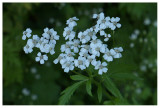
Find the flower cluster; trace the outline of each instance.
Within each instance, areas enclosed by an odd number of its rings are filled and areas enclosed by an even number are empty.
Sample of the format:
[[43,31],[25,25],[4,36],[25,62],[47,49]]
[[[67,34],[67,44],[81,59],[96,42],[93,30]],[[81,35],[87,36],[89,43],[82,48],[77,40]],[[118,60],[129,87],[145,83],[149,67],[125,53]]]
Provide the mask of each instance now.
[[[53,61],[56,65],[59,62],[64,70],[64,72],[69,72],[70,70],[74,70],[75,66],[76,67],[82,70],[83,70],[90,66],[91,65],[93,65],[100,75],[106,72],[107,72],[108,68],[105,66],[107,66],[107,62],[109,62],[113,61],[113,59],[117,58],[121,58],[122,56],[121,51],[122,53],[123,49],[122,47],[118,47],[111,49],[108,48],[108,45],[103,43],[103,41],[108,41],[111,36],[111,34],[106,33],[105,30],[107,29],[114,30],[121,27],[121,24],[119,23],[120,19],[119,17],[113,18],[115,17],[109,18],[111,17],[105,17],[103,12],[99,14],[95,14],[93,15],[93,19],[97,19],[97,23],[93,27],[89,28],[84,31],[80,31],[76,37],[76,32],[74,31],[74,27],[78,24],[75,22],[79,20],[79,19],[75,17],[69,19],[66,24],[68,25],[64,30],[63,35],[67,41],[65,44],[61,45],[61,52],[62,52],[58,57],[58,58]],[[103,62],[97,59],[101,54],[105,61]],[[99,36],[98,38],[98,34],[99,32],[100,36],[104,37],[104,40],[101,40]]]
[[[33,35],[32,38],[27,40],[27,44],[24,46],[24,50],[26,54],[30,53],[32,52],[34,47],[38,48],[41,51],[36,55],[39,56],[34,59],[38,62],[40,62],[40,64],[44,64],[44,61],[48,60],[48,56],[46,54],[49,53],[52,55],[55,53],[54,49],[56,44],[56,40],[59,40],[59,36],[58,36],[56,31],[54,29],[50,29],[46,28],[44,30],[44,34],[43,32],[42,37],[40,37],[37,35]],[[31,34],[32,30],[28,28],[29,29],[25,29],[27,30],[23,32],[23,34],[22,39],[25,40],[26,40],[26,37],[29,37],[27,38],[31,37]],[[43,55],[40,53],[46,53]]]
[[[79,31],[76,36],[76,32],[74,31],[74,27],[77,26],[77,22],[79,19],[75,17],[69,18],[66,23],[67,27],[64,28],[63,37],[67,40],[65,44],[61,45],[61,49],[60,49],[62,53],[58,56],[58,58],[53,61],[56,65],[59,62],[64,70],[64,72],[68,72],[76,67],[82,70],[86,69],[87,68],[91,65],[93,65],[96,71],[97,70],[98,70],[98,74],[102,74],[107,72],[108,68],[107,67],[107,63],[112,61],[117,58],[121,58],[122,56],[121,52],[123,51],[123,47],[118,47],[111,49],[108,48],[108,46],[109,45],[102,43],[108,41],[110,37],[111,39],[111,34],[109,34],[108,30],[112,31],[116,29],[121,27],[121,24],[119,23],[120,19],[119,17],[114,18],[114,17],[110,18],[109,16],[105,17],[103,13],[98,14],[93,14],[93,19],[97,19],[97,24],[83,31]],[[59,40],[59,35],[58,37],[57,32],[52,29],[45,28],[41,38],[37,35],[33,35],[32,39],[28,39],[27,44],[24,48],[25,53],[27,53],[27,54],[32,52],[34,47],[38,48],[40,49],[35,60],[41,64],[45,64],[43,63],[48,60],[48,56],[46,54],[49,53],[52,55],[55,53],[54,49],[56,42],[56,40]],[[31,37],[31,32],[32,32],[29,28],[23,32],[23,36],[22,39],[25,40],[27,36],[28,38]],[[105,61],[96,60],[101,56],[102,56]],[[102,36],[103,40],[100,40]],[[107,29],[107,34],[106,32]]]

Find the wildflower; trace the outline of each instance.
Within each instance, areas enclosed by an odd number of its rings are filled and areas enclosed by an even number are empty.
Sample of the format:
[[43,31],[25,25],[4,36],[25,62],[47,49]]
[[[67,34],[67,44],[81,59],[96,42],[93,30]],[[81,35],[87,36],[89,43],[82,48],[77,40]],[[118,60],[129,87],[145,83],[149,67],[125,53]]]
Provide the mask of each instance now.
[[73,18],[68,19],[66,24],[68,24],[70,28],[72,28],[78,24],[74,21],[78,21],[79,19],[75,17],[71,17]]
[[32,46],[31,48],[28,44],[23,48],[26,54],[31,53],[33,51]]
[[103,58],[109,62],[113,61],[113,57],[116,53],[115,50],[111,49],[109,50],[107,47],[105,53],[103,56]]
[[95,59],[95,55],[89,55],[91,56],[87,56],[87,59],[85,63],[86,67],[89,67],[90,63],[93,65],[94,65],[94,61],[97,61]]
[[72,43],[71,41],[72,47],[71,45],[71,49],[73,49],[74,53],[78,53],[80,45],[79,46],[80,42],[78,39],[74,39]]
[[78,37],[82,43],[86,43],[90,40],[90,36],[88,34],[87,36],[87,31],[83,31],[85,32],[80,32],[78,33]]
[[48,59],[47,55],[42,55],[40,52],[37,54],[38,58],[37,56],[35,60],[38,61],[36,62],[40,61],[40,64],[44,64],[44,61],[47,61]]
[[69,70],[73,70],[74,68],[74,63],[71,61],[67,61],[62,64],[62,69],[63,67],[65,73],[66,71],[68,74]]
[[104,13],[102,12],[99,14],[93,14],[93,19],[97,18],[98,19],[104,19]]
[[63,60],[64,54],[63,53],[59,55],[58,58],[53,61],[56,65],[62,58]]
[[70,42],[66,42],[66,44],[61,45],[61,52],[67,52],[65,53],[70,52],[71,52],[71,43]]
[[94,40],[97,39],[96,33],[93,28],[88,29],[86,31],[88,36]]
[[86,59],[87,58],[79,56],[78,59],[76,59],[74,60],[75,66],[81,69],[82,70],[86,69],[85,63]]
[[106,62],[101,63],[101,61],[97,61],[97,63],[95,67],[96,70],[98,70],[98,74],[101,75],[103,74],[103,71],[105,73],[109,70],[106,68],[107,64]]
[[111,23],[110,22],[110,17],[105,17],[100,19],[97,21],[97,25],[98,23],[100,25],[100,29],[105,29],[109,27]]
[[71,30],[73,29],[68,27],[67,27],[65,28],[64,29],[63,35],[65,38],[65,40],[69,39],[70,40],[74,39],[75,35],[75,32]]
[[114,50],[116,53],[114,56],[114,58],[121,58],[123,56],[121,55],[123,54],[119,53],[123,51],[123,48],[121,47],[117,48],[114,48]]
[[38,44],[39,39],[38,35],[33,35],[33,38],[32,39],[28,39],[27,44],[31,47],[37,47],[37,42]]
[[121,21],[120,20],[120,18],[118,17],[114,18],[113,16],[111,19],[112,24],[111,22],[110,26],[111,30],[115,30],[117,28],[115,27],[120,28],[121,26],[121,24],[117,22]]
[[27,28],[26,31],[23,32],[23,34],[22,39],[25,40],[26,40],[26,37],[29,37],[27,38],[31,37],[32,30],[29,28]]

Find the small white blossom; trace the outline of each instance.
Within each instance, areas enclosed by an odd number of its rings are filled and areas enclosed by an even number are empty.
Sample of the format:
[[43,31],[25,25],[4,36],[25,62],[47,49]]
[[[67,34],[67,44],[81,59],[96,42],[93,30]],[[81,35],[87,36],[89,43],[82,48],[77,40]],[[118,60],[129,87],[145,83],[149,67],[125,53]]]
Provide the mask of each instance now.
[[62,69],[63,67],[65,73],[66,71],[68,74],[69,70],[73,70],[74,68],[74,63],[71,61],[67,61],[62,64]]
[[23,47],[25,48],[23,48],[26,54],[31,53],[33,51],[32,47],[31,47],[27,44],[27,45]]
[[113,61],[113,57],[116,53],[115,50],[111,49],[109,50],[107,47],[105,53],[103,56],[103,58],[109,62]]
[[95,55],[90,55],[92,56],[88,56],[87,59],[85,63],[86,67],[89,67],[90,63],[93,65],[95,64],[93,63],[97,60],[95,60]]
[[119,53],[123,51],[123,48],[121,47],[117,48],[114,48],[114,49],[116,53],[114,56],[114,58],[121,58],[123,56],[121,55],[123,54]]
[[83,31],[85,32],[80,32],[78,33],[78,37],[82,43],[86,43],[90,40],[90,36],[87,35],[87,31]]
[[73,30],[72,32],[72,28],[66,27],[65,29],[64,27],[63,38],[64,36],[66,41],[68,38],[70,40],[74,39],[75,36],[75,32]]
[[40,62],[40,64],[44,64],[44,61],[47,61],[48,59],[47,55],[42,55],[40,52],[36,55],[39,56],[34,59],[38,62],[39,60]]
[[27,38],[31,37],[32,30],[29,28],[27,28],[26,31],[23,32],[23,34],[22,39],[25,40],[26,40],[26,37],[29,37]]
[[75,39],[71,42],[72,46],[71,44],[71,49],[73,49],[74,53],[78,53],[79,51],[80,44],[79,46],[80,42],[78,39]]
[[76,59],[74,60],[75,66],[81,69],[82,70],[86,69],[85,62],[86,62],[86,58],[84,57],[79,56],[78,59]]
[[69,41],[67,41],[66,44],[61,45],[61,52],[65,52],[66,53],[71,52],[71,42]]
[[78,21],[79,19],[75,17],[72,18],[70,18],[68,19],[66,24],[68,24],[70,28],[72,28],[78,24],[74,21]]
[[115,27],[120,28],[121,26],[121,24],[117,22],[121,21],[120,20],[120,18],[118,17],[114,18],[113,16],[111,19],[112,24],[111,22],[110,26],[111,30],[115,30],[117,28]]
[[96,70],[99,70],[98,73],[100,75],[104,74],[102,73],[104,72],[105,73],[109,70],[106,68],[107,64],[108,63],[104,62],[101,64],[101,61],[97,61],[97,63],[95,67]]
[[56,65],[61,59],[63,59],[64,56],[66,56],[62,53],[58,56],[58,58],[53,61]]

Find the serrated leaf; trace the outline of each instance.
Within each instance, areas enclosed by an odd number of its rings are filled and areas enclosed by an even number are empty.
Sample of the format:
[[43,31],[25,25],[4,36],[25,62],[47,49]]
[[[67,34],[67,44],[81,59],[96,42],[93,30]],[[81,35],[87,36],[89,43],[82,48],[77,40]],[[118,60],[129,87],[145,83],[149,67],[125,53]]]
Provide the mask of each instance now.
[[63,95],[59,98],[59,104],[62,105],[66,104],[68,102],[72,95],[75,91],[84,81],[79,81],[81,82],[78,82],[74,84],[71,86],[70,86],[63,91],[62,92],[61,94]]
[[92,95],[91,88],[92,90],[91,80],[88,80],[86,84],[86,88],[87,92],[91,97]]
[[102,98],[102,87],[100,83],[98,86],[97,93],[99,102],[101,102]]
[[69,77],[73,80],[85,80],[89,78],[83,75],[73,75]]
[[111,79],[106,75],[104,77],[104,84],[105,86],[115,97],[122,98],[122,96],[120,92]]

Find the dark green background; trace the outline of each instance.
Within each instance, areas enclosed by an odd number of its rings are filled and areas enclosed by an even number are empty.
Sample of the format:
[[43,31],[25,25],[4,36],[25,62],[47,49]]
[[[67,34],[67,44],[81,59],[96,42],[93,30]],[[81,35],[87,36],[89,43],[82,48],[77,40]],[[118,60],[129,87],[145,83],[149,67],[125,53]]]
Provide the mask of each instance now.
[[[73,74],[72,72],[64,73],[62,69],[60,64],[53,64],[53,60],[59,56],[60,52],[60,45],[65,43],[62,35],[64,27],[66,26],[66,20],[71,17],[75,16],[79,18],[78,24],[76,28],[76,32],[82,31],[92,26],[96,23],[95,20],[91,19],[93,13],[97,13],[104,12],[105,16],[115,17],[119,17],[121,18],[120,22],[123,26],[115,31],[115,46],[120,47],[121,45],[125,51],[121,54],[124,56],[120,59],[117,59],[113,62],[109,64],[108,69],[109,69],[108,73],[115,83],[121,92],[124,97],[128,100],[129,104],[141,105],[152,104],[157,104],[157,66],[156,62],[157,56],[157,28],[150,24],[149,26],[145,26],[143,22],[146,17],[150,18],[152,24],[157,18],[157,3],[68,3],[64,4],[58,3],[3,3],[3,105],[28,105],[32,104],[37,105],[49,105],[58,104],[58,99],[60,96],[60,92],[64,90],[67,87],[75,82],[68,77]],[[27,42],[22,40],[22,32],[27,28],[32,28],[32,34],[38,34],[40,37],[45,27],[53,28],[57,31],[60,36],[60,40],[57,42],[55,50],[56,54],[49,56],[49,60],[43,65],[41,65],[35,61],[35,59],[38,50],[34,49],[33,53],[26,55],[23,50],[23,48]],[[98,101],[96,91],[97,87],[93,85],[93,97],[90,97],[85,90],[85,86],[81,86],[74,94],[68,104],[88,105],[103,104],[108,104],[107,102],[102,103],[108,99],[103,95],[103,100],[100,104]],[[135,29],[139,29],[141,33],[139,37],[143,39],[147,38],[149,42],[145,43],[146,42],[139,43],[138,39],[134,41],[136,47],[132,48],[129,47],[131,41],[129,37]],[[33,101],[30,96],[25,96],[21,93],[23,88],[28,88],[32,94],[37,94],[38,97],[37,100]],[[141,71],[140,67],[146,59],[154,65],[150,69],[146,63],[147,68],[146,72]],[[121,75],[121,73],[132,73],[137,75],[136,77],[143,80],[139,80],[133,79],[128,76]],[[30,73],[32,68],[36,68],[38,73],[35,73],[40,75],[40,79],[35,79],[35,74]],[[139,95],[136,91],[139,87],[142,91]],[[112,45],[112,39],[105,44]],[[144,29],[147,32],[144,35]],[[112,74],[113,73],[119,73],[117,74]]]

